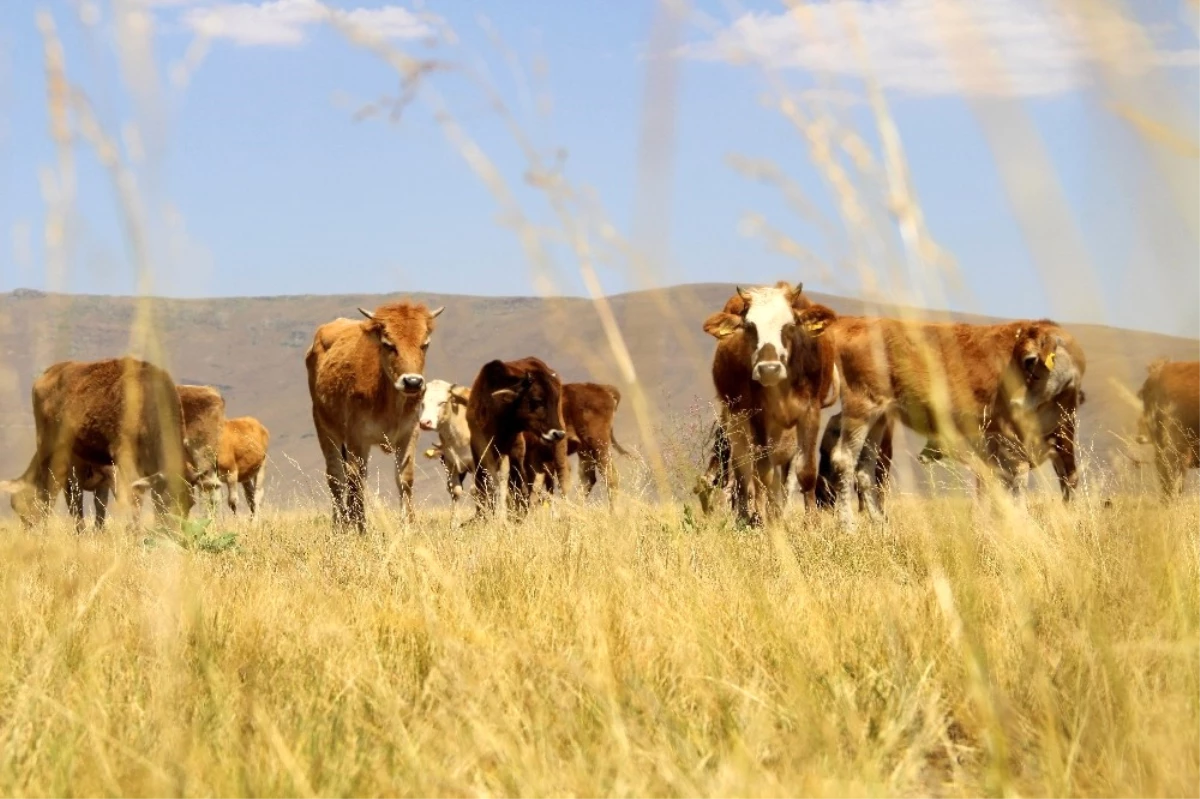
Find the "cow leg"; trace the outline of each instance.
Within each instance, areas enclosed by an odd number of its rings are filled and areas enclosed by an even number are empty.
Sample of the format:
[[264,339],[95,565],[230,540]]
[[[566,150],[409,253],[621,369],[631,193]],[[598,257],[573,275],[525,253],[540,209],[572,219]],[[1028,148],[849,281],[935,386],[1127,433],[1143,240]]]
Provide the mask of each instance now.
[[585,451],[581,449],[578,454],[579,462],[580,485],[584,498],[589,497],[598,480],[598,464],[596,454],[590,451]]
[[265,479],[265,466],[260,466],[256,473],[249,479],[242,484],[251,520],[256,517],[263,496]]
[[796,428],[797,448],[792,460],[790,480],[797,484],[803,498],[803,505],[806,511],[815,510],[817,506],[816,490],[819,469],[820,413],[819,408],[813,408],[801,416]]
[[110,487],[107,483],[103,483],[97,487],[93,493],[94,525],[98,530],[104,528],[106,521],[106,513],[110,498]]
[[69,515],[74,519],[76,532],[81,534],[84,530],[85,524],[83,502],[83,490],[79,480],[79,476],[76,470],[72,469],[65,486],[65,497]]
[[224,484],[226,495],[227,504],[232,514],[237,515],[237,489],[241,481],[240,474],[235,471],[232,471],[226,475]]
[[856,523],[851,501],[857,487],[857,471],[860,461],[860,456],[874,420],[860,414],[852,415],[850,410],[844,408],[839,436],[831,454],[831,461],[836,477],[836,508],[844,526],[852,530]]
[[329,437],[321,433],[318,423],[318,437],[325,463],[326,478],[331,497],[332,509],[332,523],[335,528],[344,526],[347,522],[347,469],[341,446]]
[[730,448],[730,457],[734,478],[734,503],[739,520],[755,526],[762,521],[761,517],[756,516],[758,487],[755,471],[755,454],[750,426],[744,418],[736,417],[729,422],[728,433]]
[[395,456],[395,478],[400,498],[401,511],[409,522],[415,521],[415,513],[413,497],[413,488],[415,467],[413,454],[414,446],[409,446],[404,453],[397,449]]
[[1160,431],[1160,435],[1155,438],[1156,459],[1156,467],[1162,491],[1167,498],[1172,498],[1182,493],[1184,470],[1183,466],[1184,462],[1176,442],[1169,431]]
[[368,467],[369,447],[353,447],[347,446],[345,463],[346,475],[346,510],[347,522],[361,534],[366,533],[365,506],[365,496]]
[[1057,476],[1064,501],[1070,501],[1078,486],[1078,469],[1075,446],[1076,438],[1075,421],[1074,412],[1066,415],[1053,436],[1051,459]]

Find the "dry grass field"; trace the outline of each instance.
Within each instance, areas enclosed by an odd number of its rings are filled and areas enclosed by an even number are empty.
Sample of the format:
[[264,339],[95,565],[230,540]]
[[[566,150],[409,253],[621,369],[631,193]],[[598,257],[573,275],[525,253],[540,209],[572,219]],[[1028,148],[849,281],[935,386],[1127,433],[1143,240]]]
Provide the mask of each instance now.
[[1200,611],[1195,496],[1164,507],[1154,495],[1128,495],[1108,508],[1088,497],[1071,508],[1037,497],[1027,511],[968,500],[896,498],[889,523],[846,534],[827,516],[795,515],[768,531],[736,530],[726,519],[698,519],[685,507],[624,502],[614,517],[597,505],[540,508],[522,525],[459,526],[447,512],[426,513],[410,527],[377,506],[367,537],[332,532],[323,508],[269,512],[257,523],[221,516],[203,539],[236,546],[179,546],[127,527],[77,537],[66,524],[32,535],[7,522],[0,540],[0,793],[7,795],[1174,795],[1194,795],[1200,780]]

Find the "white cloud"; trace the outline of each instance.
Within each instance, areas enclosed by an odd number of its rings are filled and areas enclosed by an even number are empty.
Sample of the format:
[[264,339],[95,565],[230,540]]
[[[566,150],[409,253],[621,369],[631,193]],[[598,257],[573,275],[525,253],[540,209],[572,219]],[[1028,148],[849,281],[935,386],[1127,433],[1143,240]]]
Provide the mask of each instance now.
[[[389,5],[376,8],[355,8],[344,10],[329,7],[315,0],[272,0],[264,3],[220,3],[187,10],[183,17],[184,23],[197,33],[216,39],[227,39],[243,46],[298,46],[305,42],[311,28],[339,13],[342,19],[382,38],[407,39],[423,38],[433,34],[433,29],[421,16],[401,6]],[[156,2],[188,3],[188,0],[152,0]]]
[[[885,88],[916,95],[963,93],[1027,96],[1053,95],[1087,86],[1091,70],[1104,60],[1137,75],[1161,66],[1197,66],[1200,62],[1197,50],[1154,50],[1147,59],[1135,60],[1137,36],[1162,34],[1162,30],[1145,28],[1096,6],[1081,6],[1090,16],[1068,13],[1061,4],[1015,0],[847,0],[807,4],[798,13],[746,13],[705,41],[682,48],[682,56],[701,60],[756,61],[781,69],[797,69],[840,76],[872,75]],[[856,29],[861,38],[863,58],[850,31]]]

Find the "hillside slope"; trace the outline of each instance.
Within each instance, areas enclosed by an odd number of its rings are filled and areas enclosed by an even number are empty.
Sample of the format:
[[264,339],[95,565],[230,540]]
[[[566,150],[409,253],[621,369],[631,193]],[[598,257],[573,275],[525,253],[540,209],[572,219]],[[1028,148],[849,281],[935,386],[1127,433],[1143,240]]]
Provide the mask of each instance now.
[[[288,503],[307,495],[324,496],[321,459],[313,434],[303,357],[316,325],[340,316],[357,317],[356,306],[369,308],[405,296],[445,307],[428,355],[427,375],[469,384],[480,365],[490,359],[538,355],[558,369],[565,380],[598,380],[624,387],[593,304],[586,299],[495,298],[419,294],[267,297],[182,300],[58,295],[19,291],[0,295],[0,476],[14,476],[24,468],[35,444],[28,395],[33,378],[51,363],[66,358],[87,360],[118,355],[129,348],[131,326],[140,308],[151,314],[161,332],[166,364],[178,382],[217,385],[226,397],[229,416],[256,415],[271,429],[273,467],[268,489],[269,502]],[[649,400],[658,417],[654,427],[677,444],[683,427],[699,428],[698,412],[712,398],[708,367],[714,343],[701,330],[701,321],[733,292],[733,285],[701,284],[613,296],[610,300]],[[1146,363],[1158,356],[1193,360],[1200,356],[1200,341],[1091,325],[1070,325],[1088,355],[1087,398],[1080,426],[1085,445],[1101,463],[1113,457],[1119,436],[1132,430],[1137,410],[1131,399],[1143,377]],[[417,496],[423,501],[442,501],[443,493],[431,462],[422,460]],[[616,433],[625,445],[642,446],[626,389]],[[812,297],[846,314],[864,313],[861,301],[816,294]],[[373,479],[390,482],[390,470],[374,459]],[[912,485],[910,458],[900,457],[901,479]],[[970,321],[987,321],[984,317],[953,316]]]

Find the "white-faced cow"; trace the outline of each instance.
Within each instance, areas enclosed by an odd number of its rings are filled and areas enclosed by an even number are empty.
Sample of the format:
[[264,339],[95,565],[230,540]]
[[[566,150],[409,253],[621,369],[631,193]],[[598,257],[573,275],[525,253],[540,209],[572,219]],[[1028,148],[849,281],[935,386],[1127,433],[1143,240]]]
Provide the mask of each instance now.
[[780,281],[776,286],[739,290],[726,303],[724,309],[705,320],[704,330],[718,339],[711,372],[718,398],[723,403],[733,469],[736,476],[738,513],[741,520],[758,524],[778,512],[782,505],[783,487],[775,453],[788,430],[796,428],[797,446],[793,466],[806,507],[814,508],[821,409],[836,400],[838,382],[832,345],[820,332],[836,315],[829,309],[810,302],[801,289]]
[[439,379],[427,381],[421,408],[419,424],[421,430],[438,433],[439,441],[438,447],[426,451],[426,457],[439,457],[446,471],[447,487],[452,500],[457,501],[464,494],[463,483],[474,469],[474,459],[471,448],[470,430],[467,419],[467,407],[471,392],[470,388]]

